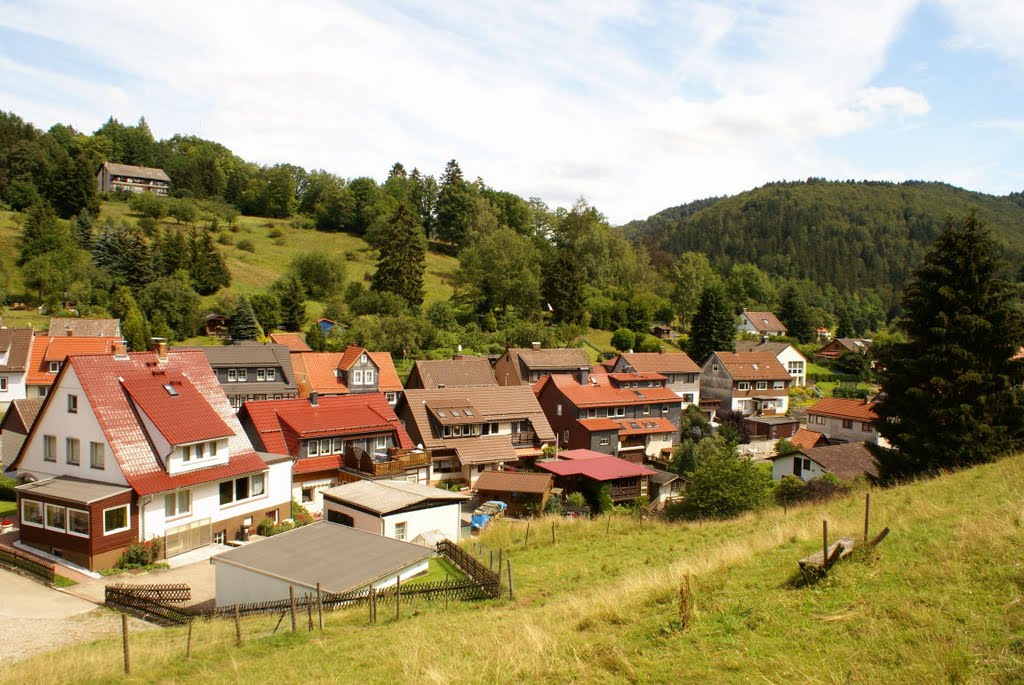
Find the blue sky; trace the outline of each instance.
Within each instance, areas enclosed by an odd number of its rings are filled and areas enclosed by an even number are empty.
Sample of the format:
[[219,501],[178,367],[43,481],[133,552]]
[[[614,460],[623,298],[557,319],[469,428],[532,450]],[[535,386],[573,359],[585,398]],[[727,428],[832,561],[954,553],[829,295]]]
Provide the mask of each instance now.
[[1024,2],[1017,0],[895,0],[891,2],[645,2],[632,0],[545,2],[343,3],[326,0],[169,3],[126,6],[77,2],[0,2],[0,109],[12,111],[44,129],[59,121],[92,132],[111,115],[130,123],[144,115],[157,137],[193,133],[223,143],[244,158],[262,163],[290,162],[351,177],[367,175],[381,179],[395,160],[439,176],[447,159],[457,158],[467,178],[565,207],[581,196],[618,223],[701,197],[734,193],[775,180],[816,177],[938,180],[997,195],[1024,189]]

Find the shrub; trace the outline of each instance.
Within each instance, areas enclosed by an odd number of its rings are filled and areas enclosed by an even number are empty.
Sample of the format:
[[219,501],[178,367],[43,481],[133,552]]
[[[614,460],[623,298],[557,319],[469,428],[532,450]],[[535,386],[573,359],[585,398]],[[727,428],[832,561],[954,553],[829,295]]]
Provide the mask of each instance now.
[[254,244],[251,240],[247,239],[243,239],[237,243],[238,249],[252,253],[256,253],[256,249]]
[[120,569],[131,569],[148,567],[157,561],[160,557],[162,548],[160,539],[155,537],[150,540],[140,543],[134,543],[127,548],[116,563],[116,567]]
[[611,345],[616,349],[620,351],[625,351],[633,348],[635,340],[635,334],[630,330],[626,328],[620,328],[614,332],[611,339]]
[[268,237],[273,238],[279,238],[284,236],[283,230],[279,227],[275,227],[268,231]]
[[770,488],[770,477],[748,459],[738,457],[731,446],[702,458],[692,473],[685,500],[687,515],[693,518],[711,518],[722,519],[734,517],[744,512],[760,508],[764,505]]
[[230,233],[220,233],[217,238],[217,242],[222,245],[232,245],[234,242],[234,240]]
[[566,502],[569,506],[578,507],[586,506],[586,499],[583,493],[577,491],[569,494],[566,498]]
[[784,507],[792,505],[804,500],[806,496],[806,485],[804,481],[795,475],[786,475],[780,480],[773,493],[773,496],[777,504]]
[[16,484],[14,480],[0,474],[0,501],[16,501],[16,497],[14,489]]
[[275,532],[276,525],[272,518],[264,517],[257,526],[257,534],[266,537],[272,536]]
[[313,516],[303,505],[292,499],[291,508],[291,517],[295,523],[296,526],[306,525],[313,522]]
[[546,500],[543,514],[560,514],[562,510],[562,503],[560,498],[552,496]]

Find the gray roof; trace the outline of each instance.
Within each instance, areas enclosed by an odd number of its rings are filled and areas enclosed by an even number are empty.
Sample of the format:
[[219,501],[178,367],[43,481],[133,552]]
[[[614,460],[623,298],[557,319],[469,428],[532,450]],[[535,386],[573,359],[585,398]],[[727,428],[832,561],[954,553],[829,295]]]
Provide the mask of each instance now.
[[30,399],[16,399],[12,401],[0,422],[0,431],[10,431],[27,435],[33,424],[46,398],[32,398]]
[[735,344],[735,352],[769,352],[775,355],[782,353],[786,348],[791,347],[790,343],[784,342],[780,342],[752,340],[737,340]]
[[275,392],[274,387],[282,386],[295,391],[296,385],[288,348],[282,345],[252,341],[240,341],[229,345],[192,348],[201,350],[205,355],[211,367],[215,369],[234,368],[275,367],[280,369],[284,379],[272,382],[255,382],[255,380],[239,384],[232,384],[232,386],[244,387],[246,394]]
[[322,491],[323,498],[342,504],[349,504],[382,515],[421,505],[433,503],[437,506],[459,502],[469,499],[470,495],[443,490],[439,488],[402,481],[377,481],[362,480],[340,485]]
[[257,451],[257,455],[267,464],[272,464],[294,459],[291,455],[285,454],[278,454],[267,452]]
[[29,328],[24,329],[0,329],[0,352],[6,352],[6,361],[0,365],[0,372],[24,372],[28,369],[33,338],[33,331]]
[[486,359],[479,357],[467,357],[462,359],[442,360],[422,360],[416,362],[415,367],[424,388],[429,389],[444,387],[497,386],[497,382],[490,364]]
[[525,348],[509,348],[508,352],[512,358],[518,358],[531,370],[539,371],[548,370],[575,370],[581,367],[590,367],[591,363],[586,351],[581,348],[543,348],[539,349]]
[[170,182],[171,180],[164,170],[157,168],[144,167],[117,163],[105,162],[104,165],[110,174],[121,176],[128,176],[160,181]]
[[48,336],[58,336],[71,335],[85,337],[117,337],[121,336],[120,320],[116,318],[101,318],[51,317],[49,321],[48,330]]
[[678,474],[664,470],[656,469],[654,474],[651,476],[651,480],[658,485],[664,485],[677,480],[681,477]]
[[212,557],[212,563],[225,563],[311,589],[319,582],[323,590],[332,593],[341,593],[364,587],[375,581],[396,574],[434,554],[431,548],[389,538],[330,522],[320,522],[301,527],[248,544]]
[[90,504],[126,492],[131,492],[131,488],[123,485],[96,482],[79,479],[67,476],[61,476],[24,484],[14,488],[24,497],[38,496],[56,499],[82,504]]

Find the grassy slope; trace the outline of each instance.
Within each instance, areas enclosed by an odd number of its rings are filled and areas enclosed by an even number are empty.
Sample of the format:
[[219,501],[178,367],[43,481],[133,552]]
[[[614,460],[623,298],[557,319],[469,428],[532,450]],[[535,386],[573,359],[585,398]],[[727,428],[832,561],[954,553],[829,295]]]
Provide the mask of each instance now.
[[[235,649],[232,623],[198,624],[192,660],[183,661],[184,630],[154,631],[132,638],[133,680],[224,683],[265,681],[412,682],[420,683],[477,682],[824,682],[1020,682],[1024,676],[1024,553],[1022,547],[1024,456],[873,495],[873,520],[894,530],[874,555],[841,564],[823,584],[797,589],[790,584],[798,559],[819,547],[821,518],[827,518],[834,536],[861,531],[862,496],[784,512],[775,510],[729,522],[698,525],[639,524],[631,519],[615,518],[606,536],[606,521],[558,523],[558,544],[550,543],[549,523],[533,524],[530,547],[523,547],[525,525],[511,521],[500,523],[483,541],[509,550],[517,577],[517,599],[478,604],[428,605],[403,608],[403,619],[368,627],[362,610],[330,614],[324,635],[301,633],[269,636],[277,617],[250,619],[244,625],[246,644]],[[67,649],[11,665],[5,678],[12,682],[98,682],[119,679],[120,642],[110,639]],[[691,629],[682,632],[675,623],[678,586],[686,573],[692,574],[695,614]]]

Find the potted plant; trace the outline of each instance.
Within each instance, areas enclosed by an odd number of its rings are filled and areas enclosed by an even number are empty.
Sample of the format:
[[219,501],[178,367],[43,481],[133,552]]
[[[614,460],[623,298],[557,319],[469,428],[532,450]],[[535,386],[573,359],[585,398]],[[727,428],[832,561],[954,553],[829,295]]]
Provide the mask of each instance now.
[[12,532],[14,525],[12,520],[5,517],[0,523],[0,534]]

